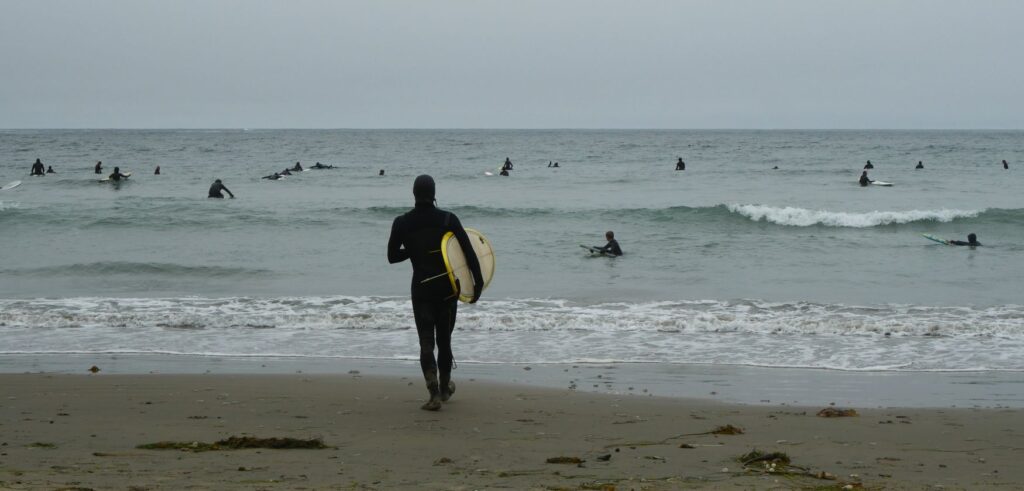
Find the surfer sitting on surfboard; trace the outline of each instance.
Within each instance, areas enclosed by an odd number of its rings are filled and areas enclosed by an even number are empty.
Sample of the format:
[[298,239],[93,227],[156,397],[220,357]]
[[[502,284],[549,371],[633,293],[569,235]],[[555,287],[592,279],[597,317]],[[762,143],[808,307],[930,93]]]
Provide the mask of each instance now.
[[598,252],[603,254],[615,256],[619,256],[624,255],[618,243],[614,238],[614,234],[613,231],[606,231],[605,237],[608,242],[604,247],[597,248]]
[[[454,385],[451,381],[451,371],[453,364],[451,337],[455,324],[459,292],[472,288],[474,293],[469,303],[477,302],[485,284],[478,257],[472,253],[466,254],[465,258],[472,274],[474,285],[464,285],[450,282],[440,245],[447,232],[453,233],[463,251],[474,251],[470,239],[457,216],[435,206],[435,183],[430,175],[420,175],[414,182],[415,208],[394,219],[387,250],[389,263],[394,264],[410,258],[413,269],[411,292],[413,311],[420,347],[420,364],[430,398],[420,409],[438,411],[443,402],[448,400],[454,391]],[[437,360],[434,355],[435,339],[437,348]]]
[[115,167],[113,173],[108,176],[109,179],[113,181],[119,181],[123,178],[128,178],[129,176],[130,175],[123,174],[119,171],[119,167]]
[[33,164],[30,171],[30,175],[40,175],[40,176],[45,174],[45,170],[44,165],[38,157]]
[[873,181],[869,179],[867,175],[867,170],[863,171],[861,177],[860,175],[859,182],[860,186],[867,186]]
[[977,237],[975,233],[970,233],[967,237],[968,241],[967,242],[956,240],[949,240],[947,243],[950,245],[965,246],[969,246],[974,247],[983,245],[977,241]]
[[218,198],[222,199],[224,197],[221,191],[227,192],[233,200],[235,198],[233,194],[230,190],[223,185],[221,179],[216,179],[214,183],[211,186],[208,192],[208,198]]

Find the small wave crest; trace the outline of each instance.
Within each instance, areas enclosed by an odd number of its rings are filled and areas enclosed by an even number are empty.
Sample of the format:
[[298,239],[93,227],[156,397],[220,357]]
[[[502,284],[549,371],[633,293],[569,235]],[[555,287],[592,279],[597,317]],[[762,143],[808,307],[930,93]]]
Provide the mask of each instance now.
[[90,263],[81,263],[40,267],[16,268],[0,270],[0,274],[11,275],[36,276],[45,275],[74,276],[92,276],[129,274],[134,275],[187,276],[256,276],[269,273],[269,270],[215,266],[207,266],[185,265],[169,263],[150,263],[111,261],[102,261]]
[[816,210],[794,207],[778,207],[748,204],[731,204],[726,207],[731,212],[744,216],[756,222],[763,221],[788,226],[806,227],[818,225],[837,227],[863,228],[890,225],[897,225],[918,222],[949,222],[962,218],[976,218],[986,210],[962,210],[952,209],[930,210],[852,212],[839,212],[824,210]]
[[[460,360],[507,363],[572,363],[587,360],[630,362],[735,364],[864,370],[1024,370],[1024,306],[1004,305],[989,308],[903,305],[857,306],[797,302],[777,303],[749,300],[579,304],[565,300],[537,299],[505,299],[461,308],[455,337]],[[162,352],[203,355],[276,356],[407,359],[415,355],[416,331],[406,297],[339,297],[115,299],[99,298],[0,300],[0,335],[6,340],[0,354],[75,352]]]

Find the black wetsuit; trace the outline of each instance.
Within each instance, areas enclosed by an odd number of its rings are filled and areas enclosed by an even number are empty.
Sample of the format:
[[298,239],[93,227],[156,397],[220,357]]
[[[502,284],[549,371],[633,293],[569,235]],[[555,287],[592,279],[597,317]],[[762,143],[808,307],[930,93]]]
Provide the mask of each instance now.
[[[464,251],[473,249],[470,240],[459,220],[454,214],[437,208],[433,204],[420,202],[412,210],[394,220],[388,244],[388,261],[393,264],[410,258],[413,269],[411,293],[414,317],[419,339],[421,368],[426,375],[431,371],[438,371],[440,376],[440,387],[447,387],[452,367],[451,335],[456,322],[458,293],[454,292],[447,274],[440,248],[442,238],[449,231],[454,233]],[[483,285],[483,279],[478,260],[474,254],[467,254],[466,258],[476,284]],[[471,289],[474,285],[459,285],[460,289]],[[438,354],[436,362],[434,356],[435,338]]]
[[680,159],[679,159],[676,165],[675,170],[685,170],[685,163]]
[[102,172],[102,166],[101,162],[97,162],[94,169],[95,174],[101,174]]
[[915,169],[924,169],[923,163],[919,162],[915,167]]
[[46,173],[48,174],[52,173],[56,173],[52,168],[52,166],[51,166],[47,168]]
[[31,168],[30,175],[45,175],[45,169],[43,164],[39,162],[35,162]]
[[949,245],[964,246],[980,246],[983,245],[979,242],[974,242],[974,243],[963,241],[955,240],[951,240],[947,242]]
[[604,254],[616,256],[624,255],[618,243],[615,239],[611,239],[604,247],[599,248],[599,251]]
[[869,160],[864,167],[864,169],[873,169],[874,167],[873,165]]
[[502,170],[512,170],[513,166],[512,162],[508,159],[507,158],[505,162],[503,165]]
[[214,182],[211,186],[208,193],[208,198],[224,198],[224,196],[221,192],[222,190],[228,193],[233,198],[233,194],[220,182]]
[[499,175],[504,176],[510,176],[510,175],[507,169],[502,169]]
[[866,174],[862,174],[859,180],[860,185],[863,186],[868,186],[868,184],[872,182],[867,176]]
[[123,178],[127,178],[128,176],[123,174],[118,171],[114,172],[107,177],[111,180],[115,181],[119,181]]

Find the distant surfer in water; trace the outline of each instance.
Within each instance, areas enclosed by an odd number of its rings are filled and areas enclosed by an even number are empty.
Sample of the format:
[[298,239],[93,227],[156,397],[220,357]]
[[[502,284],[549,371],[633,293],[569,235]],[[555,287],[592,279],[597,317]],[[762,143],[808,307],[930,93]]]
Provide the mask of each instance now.
[[1008,169],[1008,164],[1006,160],[1002,160],[1002,164],[1004,169]]
[[120,181],[121,179],[125,179],[129,177],[128,175],[123,174],[119,171],[119,167],[115,167],[114,172],[108,176],[109,179],[113,181]]
[[[420,409],[438,411],[443,402],[448,400],[455,391],[455,386],[451,379],[452,361],[451,336],[455,325],[459,291],[453,291],[439,246],[446,232],[453,232],[463,251],[473,251],[472,244],[457,216],[450,212],[435,207],[435,184],[430,175],[420,175],[415,179],[413,187],[415,206],[412,210],[395,218],[387,247],[388,260],[392,265],[410,258],[413,269],[411,292],[414,318],[419,339],[421,368],[430,398]],[[465,255],[476,286],[484,284],[479,262],[475,254]],[[474,303],[479,299],[481,288],[474,288],[474,296],[469,303]],[[458,285],[458,289],[473,288],[473,285]],[[437,360],[434,354],[436,340]]]
[[227,192],[233,200],[235,197],[231,191],[226,188],[220,179],[216,179],[214,183],[211,186],[208,193],[208,198],[216,198],[223,199],[224,196],[221,191]]
[[675,168],[675,170],[680,171],[686,170],[685,169],[685,162],[683,162],[680,156],[677,161]]
[[916,166],[915,169],[924,169],[923,162],[921,161],[919,161]]
[[278,180],[282,178],[282,177],[279,173],[275,172],[274,174],[266,176],[264,176],[260,179],[277,180]]
[[335,167],[332,165],[324,165],[319,162],[315,162],[317,163],[311,168],[318,169],[332,169]]
[[867,171],[863,171],[861,177],[860,175],[859,182],[860,186],[867,186],[873,181],[868,178]]
[[380,168],[378,176],[384,176],[385,174],[385,170]]
[[983,245],[977,241],[977,237],[975,233],[970,233],[967,237],[968,240],[966,242],[957,240],[952,240],[948,241],[948,245],[965,246],[969,246],[974,247]]
[[30,175],[40,175],[40,176],[45,174],[45,169],[44,165],[38,157],[33,164],[30,171]]
[[606,231],[605,237],[608,243],[603,247],[597,248],[599,252],[603,254],[615,256],[619,256],[624,255],[617,241],[615,240],[613,231]]
[[301,162],[296,162],[295,166],[290,169],[291,171],[295,172],[299,172],[303,171],[303,169],[300,163]]
[[161,174],[160,167],[161,166],[156,166],[155,170],[154,175],[159,175]]
[[553,166],[553,167],[557,168],[560,167],[558,162],[555,162]]
[[505,171],[511,170],[513,169],[513,165],[509,158],[507,157],[502,167],[502,170]]
[[865,165],[864,168],[865,169],[873,169],[874,167],[870,160],[868,160]]
[[95,166],[94,169],[95,174],[101,174],[102,172],[102,162],[100,161],[98,161]]
[[57,173],[53,170],[52,166],[48,166],[46,172],[48,174]]
[[504,176],[510,176],[510,174],[507,169],[502,169],[499,174],[499,175]]

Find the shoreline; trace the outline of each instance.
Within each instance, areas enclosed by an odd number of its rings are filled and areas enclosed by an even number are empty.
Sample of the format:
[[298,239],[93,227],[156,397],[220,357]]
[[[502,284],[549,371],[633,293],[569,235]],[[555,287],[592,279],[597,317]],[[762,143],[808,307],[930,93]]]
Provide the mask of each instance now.
[[[460,363],[452,375],[455,380],[469,380],[514,386],[569,390],[589,393],[706,400],[721,403],[767,406],[820,405],[834,404],[845,407],[870,408],[1024,408],[1024,382],[1017,372],[881,372],[715,365],[686,365],[657,363],[575,364],[484,364]],[[357,374],[388,377],[417,377],[420,372],[416,361],[333,358],[240,357],[140,354],[47,354],[43,355],[0,355],[0,374],[40,373],[51,374],[87,374],[90,367],[98,366],[101,375],[186,374],[247,375],[257,376],[295,374],[322,375]]]
[[[857,417],[825,418],[816,416],[821,406],[777,407],[728,404],[719,401],[603,394],[460,379],[456,395],[439,413],[418,410],[426,394],[416,372],[403,377],[350,374],[93,374],[0,374],[4,394],[0,407],[0,488],[246,489],[634,489],[657,490],[684,489],[788,488],[841,489],[848,485],[877,489],[1017,489],[1024,480],[1024,468],[1019,467],[1022,412],[1004,409],[863,409]],[[209,443],[233,437],[321,439],[328,448],[313,450],[248,449],[201,452],[141,449],[136,446],[164,441]],[[785,453],[792,462],[771,472],[759,461],[744,466],[738,459],[752,450]],[[742,429],[742,434],[718,435],[708,433],[727,424]],[[579,463],[561,464],[546,461],[558,457],[577,458]]]

